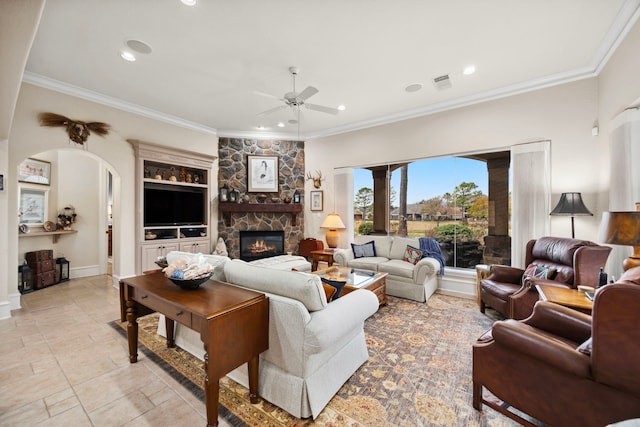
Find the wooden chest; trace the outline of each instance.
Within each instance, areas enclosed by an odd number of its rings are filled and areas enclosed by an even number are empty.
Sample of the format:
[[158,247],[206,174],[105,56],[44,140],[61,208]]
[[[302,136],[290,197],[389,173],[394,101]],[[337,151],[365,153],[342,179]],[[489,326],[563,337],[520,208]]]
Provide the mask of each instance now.
[[25,257],[28,263],[49,260],[53,260],[53,251],[51,250],[40,250],[38,251],[34,251],[25,253]]
[[34,289],[40,289],[57,283],[55,270],[44,272],[38,274],[38,273],[35,274],[35,278]]
[[43,260],[41,261],[32,261],[28,262],[29,267],[33,269],[36,274],[42,273],[50,271],[55,270],[55,265],[54,260]]

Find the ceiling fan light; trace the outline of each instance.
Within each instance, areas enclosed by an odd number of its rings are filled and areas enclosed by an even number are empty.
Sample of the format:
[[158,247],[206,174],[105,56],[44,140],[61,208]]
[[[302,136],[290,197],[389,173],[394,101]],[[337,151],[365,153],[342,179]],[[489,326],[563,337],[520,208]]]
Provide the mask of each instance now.
[[122,59],[123,59],[129,62],[133,62],[136,61],[136,57],[131,52],[125,51],[121,51],[120,55]]

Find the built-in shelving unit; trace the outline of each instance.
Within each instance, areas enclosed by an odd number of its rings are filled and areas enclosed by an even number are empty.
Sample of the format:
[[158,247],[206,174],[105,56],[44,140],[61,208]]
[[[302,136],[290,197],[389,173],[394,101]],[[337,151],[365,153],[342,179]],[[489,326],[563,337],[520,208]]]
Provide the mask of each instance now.
[[296,220],[297,214],[303,211],[303,204],[285,203],[219,203],[219,211],[224,214],[223,215],[226,226],[230,226],[232,213],[270,212],[281,213],[289,213],[292,217],[292,226],[296,226]]
[[[215,157],[208,155],[172,148],[135,140],[128,140],[134,148],[136,156],[136,270],[137,274],[157,268],[156,259],[174,250],[196,253],[210,253],[211,249],[210,227],[211,179],[211,171]],[[169,194],[190,194],[197,199],[201,197],[203,215],[190,218],[185,222],[181,220],[174,225],[162,223],[164,219],[171,220],[170,216],[163,218],[163,212],[155,212],[156,216],[152,222],[150,214],[144,210],[149,208],[149,204],[144,202],[149,190],[165,191]]]

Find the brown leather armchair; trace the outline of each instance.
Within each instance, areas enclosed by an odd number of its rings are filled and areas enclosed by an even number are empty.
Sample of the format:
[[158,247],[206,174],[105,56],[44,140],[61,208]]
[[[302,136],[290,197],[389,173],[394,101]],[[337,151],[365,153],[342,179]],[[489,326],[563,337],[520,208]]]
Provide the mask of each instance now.
[[539,296],[535,288],[535,284],[545,284],[576,289],[578,285],[597,287],[598,283],[599,269],[605,265],[611,249],[607,246],[601,246],[589,241],[565,238],[549,237],[543,237],[536,240],[530,240],[526,245],[525,266],[533,264],[554,269],[556,274],[550,280],[531,278],[523,281],[524,269],[499,265],[492,265],[490,276],[481,281],[480,290],[481,305],[480,309],[483,314],[487,305],[491,307],[506,317],[517,319],[524,319],[530,315]]
[[473,407],[479,411],[484,404],[525,425],[529,424],[497,402],[482,398],[483,386],[505,403],[550,426],[603,426],[618,421],[640,417],[640,266],[627,271],[618,282],[606,286],[596,293],[592,316],[549,302],[538,301],[530,318],[519,321],[510,319],[496,322],[490,331],[481,336],[473,346]]

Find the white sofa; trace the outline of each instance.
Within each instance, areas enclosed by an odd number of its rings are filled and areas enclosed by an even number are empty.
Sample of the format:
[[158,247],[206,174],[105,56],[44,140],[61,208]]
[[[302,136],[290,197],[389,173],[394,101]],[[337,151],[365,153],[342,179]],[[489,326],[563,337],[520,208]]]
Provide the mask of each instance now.
[[416,265],[403,260],[407,244],[419,249],[419,240],[415,238],[410,238],[391,236],[373,236],[366,235],[355,237],[354,243],[358,245],[374,241],[376,257],[367,257],[355,258],[352,249],[337,249],[334,254],[334,262],[342,266],[389,273],[386,279],[386,294],[422,302],[424,302],[438,289],[440,278],[440,262],[434,258],[428,257],[421,259]]
[[[269,320],[269,349],[260,355],[259,382],[259,393],[261,397],[298,418],[316,418],[339,389],[368,358],[368,352],[365,340],[364,321],[378,310],[378,298],[369,290],[357,290],[328,303],[319,276],[301,272],[294,272],[253,265],[240,260],[230,260],[212,255],[207,258],[215,265],[214,274],[219,280],[265,293],[270,299]],[[202,359],[204,353],[199,334],[176,323],[175,339],[177,345]],[[248,371],[245,364],[228,374],[230,378],[248,388]],[[164,321],[160,321],[158,332],[165,337]],[[169,254],[166,259],[170,262],[175,254]]]

